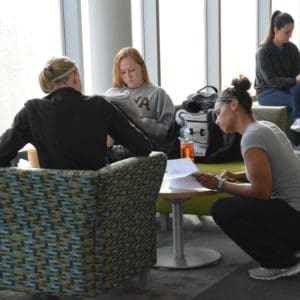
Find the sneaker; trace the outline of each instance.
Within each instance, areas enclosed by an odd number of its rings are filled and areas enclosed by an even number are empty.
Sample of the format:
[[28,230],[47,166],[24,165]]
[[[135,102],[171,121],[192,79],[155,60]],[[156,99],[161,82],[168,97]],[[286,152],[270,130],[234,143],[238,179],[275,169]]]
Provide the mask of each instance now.
[[300,132],[300,118],[299,118],[295,119],[295,120],[291,126],[290,129],[296,131],[296,132]]
[[294,275],[300,272],[300,262],[296,264],[296,265],[289,268],[281,268],[283,269],[277,268],[266,268],[260,267],[252,269],[249,270],[249,274],[250,278],[262,280],[274,280],[282,277],[286,277]]

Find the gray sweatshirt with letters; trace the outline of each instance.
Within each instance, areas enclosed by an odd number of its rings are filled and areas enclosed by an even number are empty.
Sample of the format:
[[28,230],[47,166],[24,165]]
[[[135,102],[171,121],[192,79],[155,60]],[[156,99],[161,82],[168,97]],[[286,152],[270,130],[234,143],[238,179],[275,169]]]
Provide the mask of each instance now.
[[136,125],[143,130],[146,135],[150,138],[157,147],[156,148],[158,151],[164,143],[167,135],[168,130],[171,124],[174,119],[175,108],[173,103],[170,97],[163,88],[156,86],[152,84],[145,83],[138,88],[134,89],[130,89],[126,87],[120,88],[112,88],[105,92],[106,95],[115,94],[118,92],[125,94],[129,94],[132,99],[134,100],[135,104],[139,109],[141,113],[141,117],[136,121]]

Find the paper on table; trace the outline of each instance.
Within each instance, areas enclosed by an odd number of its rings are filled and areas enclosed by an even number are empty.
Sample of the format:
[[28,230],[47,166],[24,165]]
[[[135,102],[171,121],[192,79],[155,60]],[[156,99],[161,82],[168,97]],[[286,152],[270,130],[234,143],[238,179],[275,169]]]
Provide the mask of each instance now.
[[203,187],[191,174],[196,173],[194,172],[199,172],[198,168],[195,165],[190,158],[181,158],[183,159],[178,159],[168,160],[167,163],[167,178],[170,179],[170,188],[173,189],[194,189],[203,188]]
[[183,177],[193,174],[191,173],[199,172],[197,167],[196,166],[190,158],[182,158],[180,159],[172,159],[167,161],[167,170],[168,178],[170,179]]
[[187,175],[189,176],[179,178],[175,178],[170,180],[170,189],[196,189],[203,188],[203,186],[191,175]]

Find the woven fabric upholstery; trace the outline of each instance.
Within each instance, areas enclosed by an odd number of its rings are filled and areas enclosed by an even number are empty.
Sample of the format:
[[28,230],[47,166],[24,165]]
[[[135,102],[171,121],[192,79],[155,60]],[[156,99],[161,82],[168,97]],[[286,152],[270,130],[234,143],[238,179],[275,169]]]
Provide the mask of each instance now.
[[94,230],[98,177],[96,172],[51,170],[25,170],[14,168],[0,168],[0,236],[1,240],[0,251],[1,258],[0,269],[0,287],[14,290],[32,292],[47,292],[55,294],[88,294],[94,287]]
[[163,153],[153,152],[147,160],[143,158],[132,158],[114,163],[100,170],[100,189],[106,193],[101,193],[98,209],[107,211],[103,216],[105,219],[98,223],[96,227],[96,288],[97,292],[117,286],[132,276],[148,269],[156,263],[156,219],[155,202],[160,188],[166,165],[166,157]]
[[156,237],[155,202],[161,183],[166,163],[166,155],[154,151],[150,157],[136,158],[129,158],[97,171],[54,170],[36,169],[0,168],[0,288],[31,293],[48,293],[57,295],[94,296],[97,291],[103,291],[119,285],[132,276],[146,270],[156,262]]

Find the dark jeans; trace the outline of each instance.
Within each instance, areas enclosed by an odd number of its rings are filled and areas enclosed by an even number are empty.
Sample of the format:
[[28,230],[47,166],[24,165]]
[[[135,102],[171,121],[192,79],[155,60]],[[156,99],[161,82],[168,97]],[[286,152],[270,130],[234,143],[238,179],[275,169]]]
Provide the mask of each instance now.
[[212,215],[214,220],[225,233],[241,248],[247,253],[263,267],[270,268],[285,268],[293,266],[298,262],[294,253],[300,249],[300,213],[283,201],[274,199],[270,200],[261,200],[237,197],[218,199],[212,206]]
[[[286,91],[282,90],[271,89],[267,91],[262,95],[258,97],[258,101],[261,105],[280,106],[286,106],[290,117],[290,123],[292,123],[296,118],[300,118],[300,84],[296,84],[290,89]],[[292,134],[292,140],[295,145],[300,145],[300,133],[294,132]]]

